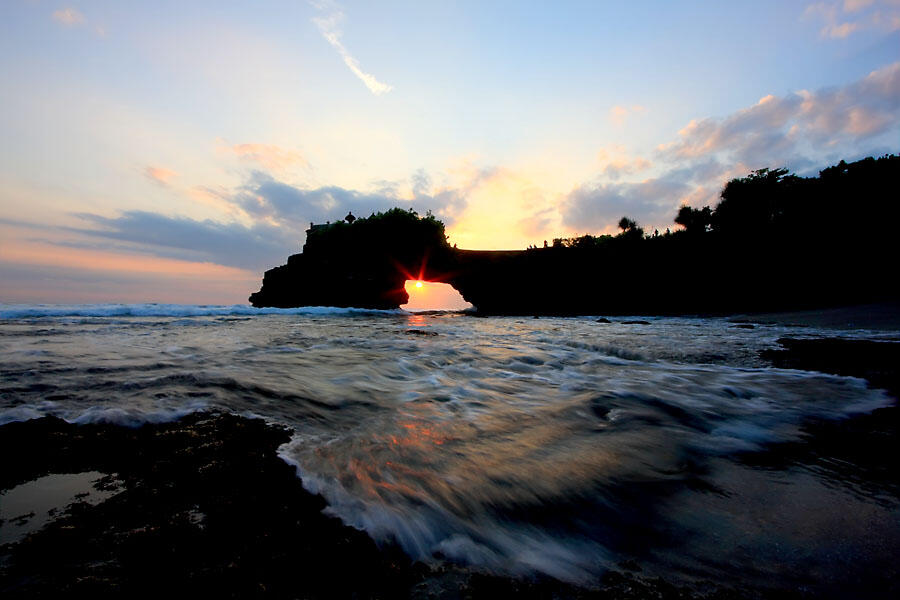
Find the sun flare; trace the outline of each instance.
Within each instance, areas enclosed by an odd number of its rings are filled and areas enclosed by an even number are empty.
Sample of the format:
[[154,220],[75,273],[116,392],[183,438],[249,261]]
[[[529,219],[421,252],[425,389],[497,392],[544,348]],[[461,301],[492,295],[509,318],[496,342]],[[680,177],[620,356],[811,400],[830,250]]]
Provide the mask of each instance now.
[[409,296],[408,302],[400,307],[406,310],[459,310],[472,307],[470,303],[466,302],[459,292],[446,283],[410,279],[405,282],[405,290]]

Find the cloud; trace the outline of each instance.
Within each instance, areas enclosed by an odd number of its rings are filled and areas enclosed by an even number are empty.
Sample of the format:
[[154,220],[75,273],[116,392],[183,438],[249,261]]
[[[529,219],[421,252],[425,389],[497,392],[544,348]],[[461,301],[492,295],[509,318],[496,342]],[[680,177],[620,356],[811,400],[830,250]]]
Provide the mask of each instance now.
[[[759,168],[784,166],[802,173],[845,159],[897,150],[896,142],[900,137],[900,61],[874,71],[850,84],[817,90],[765,96],[753,104],[725,116],[693,119],[652,155],[634,156],[621,146],[599,148],[594,175],[561,192],[559,187],[550,192],[534,181],[533,173],[502,168],[486,168],[468,161],[442,175],[418,170],[405,180],[374,182],[368,190],[353,190],[334,185],[311,187],[293,184],[274,168],[249,171],[240,185],[195,187],[186,191],[196,200],[213,207],[232,222],[201,221],[134,210],[114,216],[80,215],[86,225],[66,230],[105,248],[123,244],[134,251],[189,261],[203,261],[257,271],[282,263],[287,255],[298,251],[309,223],[340,220],[349,210],[360,217],[396,206],[432,212],[447,224],[454,241],[470,249],[492,243],[513,249],[563,233],[561,226],[575,233],[615,232],[618,219],[627,214],[649,229],[670,227],[679,204],[712,205],[725,182]],[[232,154],[255,164],[279,167],[303,157],[280,147],[263,144],[225,145]],[[146,167],[148,178],[165,185],[177,175],[160,167]]]
[[310,222],[321,222],[343,218],[346,213],[351,211],[360,216],[366,216],[372,212],[383,211],[396,206],[411,207],[422,213],[430,210],[449,225],[466,204],[464,196],[459,189],[447,188],[432,191],[428,176],[420,171],[413,176],[412,197],[401,196],[395,188],[385,187],[376,192],[366,193],[334,186],[325,186],[311,189],[291,185],[276,179],[269,174],[261,171],[254,171],[247,182],[234,195],[231,200],[253,219],[304,228]]
[[52,18],[58,22],[68,27],[78,26],[86,22],[85,16],[76,9],[71,7],[61,8],[52,13]]
[[821,22],[820,34],[823,38],[838,39],[844,39],[857,32],[872,31],[891,32],[900,29],[900,2],[893,0],[833,0],[808,4],[804,12],[804,18]]
[[147,166],[144,171],[146,177],[160,185],[167,186],[173,178],[177,177],[177,173],[171,170],[161,167]]
[[619,105],[614,106],[610,109],[609,114],[610,121],[615,125],[619,126],[624,125],[625,121],[632,115],[643,112],[646,110],[643,106],[636,104],[627,107]]
[[888,136],[900,129],[900,61],[875,71],[861,79],[848,85],[811,92],[805,90],[781,97],[765,96],[754,105],[721,119],[708,118],[692,121],[680,131],[677,140],[659,147],[660,158],[675,161],[720,155],[726,155],[725,162],[767,166],[773,162],[782,162],[822,147],[841,147],[851,149],[880,136]]
[[[91,238],[109,240],[131,244],[132,251],[163,257],[195,262],[205,262],[257,271],[281,263],[292,250],[299,250],[299,232],[261,223],[248,226],[237,223],[224,224],[209,220],[199,221],[182,217],[172,217],[146,211],[127,211],[116,217],[106,217],[94,214],[82,213],[76,215],[93,227],[67,227],[67,231]],[[100,245],[101,249],[109,249],[109,245]]]
[[570,192],[564,200],[560,208],[565,225],[581,232],[612,232],[615,228],[615,223],[623,216],[628,216],[647,226],[671,221],[679,203],[689,195],[693,188],[675,176],[671,176],[649,179],[637,183],[581,185]]
[[[649,228],[670,226],[679,204],[686,203],[693,206],[714,205],[722,186],[729,180],[760,168],[786,167],[802,174],[809,174],[840,159],[852,159],[897,150],[896,142],[900,137],[900,61],[874,71],[850,84],[811,92],[806,90],[782,96],[766,95],[756,103],[722,118],[703,118],[690,121],[671,142],[659,146],[652,161],[630,157],[620,145],[603,148],[598,152],[599,167],[596,181],[580,184],[562,198],[559,208],[564,224],[579,231],[614,231],[616,222],[623,215],[631,216]],[[619,181],[644,170],[656,171],[656,176],[638,181]]]
[[316,9],[323,12],[327,12],[324,16],[314,18],[313,21],[325,39],[339,54],[350,71],[360,79],[373,94],[380,95],[391,91],[394,87],[377,80],[373,75],[362,70],[357,59],[350,54],[341,41],[342,32],[339,27],[344,17],[343,13],[337,5],[327,0],[311,3]]
[[541,237],[547,234],[556,219],[557,211],[555,207],[549,207],[538,210],[519,220],[516,224],[517,228],[526,236],[533,238]]
[[254,162],[267,169],[274,171],[282,170],[293,165],[308,166],[307,161],[298,152],[284,149],[274,145],[253,143],[245,143],[232,146],[231,150],[242,160]]
[[[369,193],[329,186],[308,189],[287,184],[262,171],[253,171],[245,183],[235,189],[199,187],[190,190],[191,197],[222,210],[238,221],[225,223],[209,220],[199,220],[144,211],[126,211],[114,217],[85,213],[75,215],[87,224],[83,227],[49,228],[54,230],[77,235],[78,239],[44,243],[109,252],[148,254],[162,258],[214,264],[258,271],[283,263],[287,256],[299,251],[310,222],[320,223],[342,219],[350,210],[360,217],[394,207],[411,207],[423,214],[429,210],[449,225],[466,205],[464,191],[451,188],[436,188],[423,170],[412,176],[412,194],[403,197],[396,189]],[[147,168],[148,177],[163,184],[175,173],[163,169]]]
[[859,23],[845,22],[844,23],[828,25],[822,31],[823,35],[828,37],[840,39],[848,37],[851,34],[861,29],[861,25]]
[[225,186],[195,186],[187,191],[188,196],[196,202],[212,208],[219,212],[227,215],[233,220],[239,220],[247,216],[245,212],[233,202],[232,198],[233,192]]
[[630,157],[624,147],[620,145],[615,145],[602,148],[597,152],[597,158],[602,166],[601,173],[611,180],[619,180],[622,176],[635,174],[646,170],[651,167],[651,162],[642,157]]
[[856,12],[873,4],[874,0],[844,0],[843,7],[844,5],[844,11],[849,13]]
[[559,213],[556,203],[558,194],[550,192],[534,179],[534,174],[529,168],[483,167],[466,160],[455,172],[458,184],[456,193],[467,200],[464,210],[448,230],[451,241],[464,248],[497,250],[523,248],[559,232]]
[[51,255],[51,263],[7,263],[0,259],[0,277],[6,284],[3,299],[8,302],[35,303],[43,302],[104,303],[114,302],[133,303],[156,302],[187,304],[207,303],[212,304],[246,303],[248,292],[259,285],[258,274],[235,273],[230,270],[209,266],[205,269],[196,267],[190,272],[176,271],[182,265],[159,261],[159,269],[151,272],[134,270],[135,263],[131,261],[102,270],[83,267],[86,263],[70,262],[62,265]]

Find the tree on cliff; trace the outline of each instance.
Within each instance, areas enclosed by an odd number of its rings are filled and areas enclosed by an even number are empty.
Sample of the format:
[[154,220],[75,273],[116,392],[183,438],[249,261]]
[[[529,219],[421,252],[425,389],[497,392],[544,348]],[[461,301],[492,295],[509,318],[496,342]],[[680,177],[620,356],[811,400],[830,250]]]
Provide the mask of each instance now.
[[[890,257],[898,254],[894,229],[900,220],[900,204],[890,194],[900,180],[900,156],[888,155],[823,168],[818,177],[798,177],[783,169],[761,169],[726,183],[715,209],[681,206],[674,220],[686,230],[648,238],[635,220],[626,216],[618,222],[621,234],[553,239],[553,251],[490,254],[483,256],[454,251],[447,241],[443,224],[429,213],[423,218],[414,211],[397,208],[349,223],[341,222],[310,231],[302,254],[289,257],[288,264],[266,272],[263,289],[250,297],[255,306],[331,305],[394,308],[405,302],[405,278],[449,274],[457,283],[466,284],[476,306],[487,311],[507,311],[581,313],[642,310],[676,312],[768,310],[849,302],[896,301],[900,296]],[[587,274],[614,267],[621,273],[641,273],[614,290]],[[553,282],[579,281],[579,294],[561,296]]]
[[623,216],[618,223],[618,227],[622,230],[621,237],[631,239],[639,239],[643,237],[644,231],[638,224],[636,221],[626,216]]
[[707,232],[710,228],[712,223],[712,211],[708,205],[702,209],[695,209],[686,205],[682,205],[679,210],[674,222],[683,226],[688,233],[693,235]]
[[409,299],[403,287],[405,279],[420,277],[435,265],[447,265],[453,252],[447,240],[443,223],[430,213],[423,217],[413,210],[394,208],[352,221],[340,221],[308,231],[302,254],[289,257],[288,264],[266,271],[262,289],[249,297],[253,306],[352,306],[383,309],[395,308]]
[[768,234],[785,217],[785,211],[792,209],[789,205],[797,201],[797,192],[802,180],[784,168],[770,169],[766,168],[755,171],[746,177],[730,180],[721,193],[721,200],[714,210],[712,227],[722,233],[742,237]]
[[633,220],[626,216],[623,216],[618,223],[618,227],[623,230],[623,233],[627,231],[636,227],[637,223]]
[[363,260],[376,255],[388,254],[395,258],[403,258],[410,254],[416,254],[426,249],[430,251],[443,250],[449,248],[443,223],[430,213],[421,218],[414,209],[393,208],[387,211],[375,213],[368,217],[358,218],[351,223],[340,221],[309,232],[303,252],[327,252],[334,257],[344,255],[354,256],[358,260]]

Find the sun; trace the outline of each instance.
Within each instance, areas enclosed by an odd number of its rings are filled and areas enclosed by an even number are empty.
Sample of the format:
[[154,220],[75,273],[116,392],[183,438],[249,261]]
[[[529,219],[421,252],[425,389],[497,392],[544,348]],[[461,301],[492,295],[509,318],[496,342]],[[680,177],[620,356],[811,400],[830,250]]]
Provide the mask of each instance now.
[[400,305],[402,309],[412,311],[449,310],[460,310],[473,307],[452,286],[446,283],[427,281],[423,279],[415,279],[409,278],[404,283],[404,289],[408,296],[407,304]]

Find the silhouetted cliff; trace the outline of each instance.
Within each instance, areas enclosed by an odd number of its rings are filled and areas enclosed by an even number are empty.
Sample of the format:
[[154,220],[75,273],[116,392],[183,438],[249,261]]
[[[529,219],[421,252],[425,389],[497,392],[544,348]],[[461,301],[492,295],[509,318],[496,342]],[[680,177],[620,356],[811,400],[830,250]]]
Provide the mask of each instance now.
[[359,218],[350,223],[343,221],[323,226],[313,226],[308,230],[303,252],[289,257],[287,264],[266,271],[261,289],[249,297],[254,306],[292,307],[301,306],[331,306],[385,309],[396,308],[409,300],[403,285],[407,279],[432,278],[436,275],[430,270],[427,277],[423,272],[424,265],[446,265],[452,251],[447,242],[443,224],[430,215],[419,217],[415,212],[395,208],[366,218]]
[[900,178],[900,157],[892,155],[828,167],[815,178],[800,178],[782,169],[763,169],[727,184],[715,209],[682,207],[673,220],[684,229],[671,233],[646,235],[634,220],[622,218],[620,234],[556,239],[551,247],[505,252],[460,250],[448,246],[442,224],[429,215],[421,219],[415,212],[396,209],[364,219],[310,229],[303,253],[289,257],[288,264],[266,272],[262,289],[249,298],[255,306],[321,305],[395,308],[409,300],[403,285],[408,278],[450,283],[483,314],[686,314],[784,310],[899,299],[896,271],[897,242],[894,233],[900,214],[896,192]]

